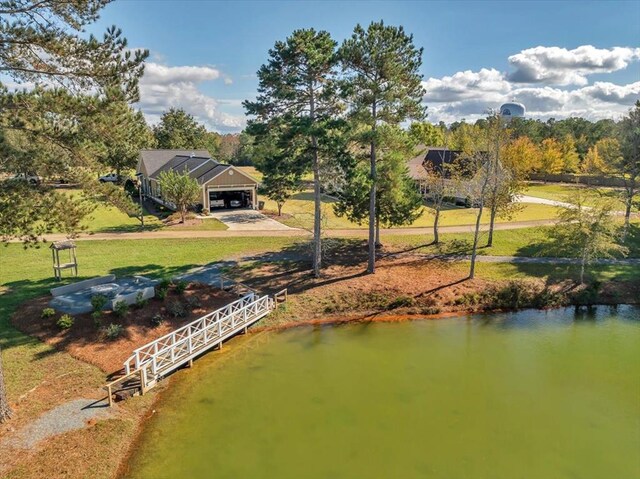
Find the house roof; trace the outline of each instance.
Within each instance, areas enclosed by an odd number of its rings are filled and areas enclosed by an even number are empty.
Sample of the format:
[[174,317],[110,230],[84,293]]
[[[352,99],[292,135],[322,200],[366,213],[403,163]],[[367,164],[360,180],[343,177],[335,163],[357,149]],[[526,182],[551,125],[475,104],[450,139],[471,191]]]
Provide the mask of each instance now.
[[[175,171],[182,174],[187,173],[193,178],[197,180],[200,185],[203,185],[219,175],[226,170],[233,167],[230,165],[220,163],[212,159],[207,150],[196,150],[192,151],[184,150],[142,150],[140,154],[140,163],[138,167],[139,172],[143,166],[149,178],[157,180],[161,173],[168,171]],[[253,181],[257,184],[259,182],[247,174],[238,170],[243,175]]]
[[148,150],[141,150],[140,155],[140,163],[138,169],[140,172],[140,166],[143,165],[147,175],[151,177],[155,173],[162,167],[175,157],[188,157],[192,156],[202,158],[212,159],[210,153],[206,150],[179,150],[157,149],[150,149]]
[[465,178],[472,177],[476,172],[469,170],[470,162],[464,158],[461,151],[455,150],[451,150],[441,147],[423,147],[424,151],[412,159],[407,164],[410,176],[416,180],[425,179],[428,175],[428,171],[444,171],[446,179],[451,177],[451,169],[445,167],[451,165],[455,165],[462,177]]

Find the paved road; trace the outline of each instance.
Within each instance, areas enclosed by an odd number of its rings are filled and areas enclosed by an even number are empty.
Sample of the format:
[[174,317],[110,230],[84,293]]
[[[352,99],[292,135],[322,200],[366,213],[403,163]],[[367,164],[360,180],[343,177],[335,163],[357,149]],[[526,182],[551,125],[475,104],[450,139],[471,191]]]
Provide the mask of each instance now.
[[[281,237],[304,237],[311,236],[311,231],[291,228],[286,230],[248,230],[242,229],[217,231],[203,230],[173,230],[169,229],[153,231],[137,232],[123,232],[83,234],[76,240],[129,240],[152,239],[180,239],[203,238],[248,237],[276,236]],[[518,229],[555,224],[553,220],[539,220],[537,221],[527,221],[504,223],[496,223],[495,230],[501,230]],[[410,228],[382,229],[380,234],[384,236],[395,235],[431,235],[434,230],[430,227],[422,228],[412,227]],[[367,237],[368,229],[360,228],[358,229],[343,229],[327,230],[326,235],[330,237]],[[464,225],[462,226],[445,226],[440,228],[440,233],[465,233],[474,231],[473,225]],[[60,234],[45,235],[46,241],[57,241],[66,239],[66,235]]]

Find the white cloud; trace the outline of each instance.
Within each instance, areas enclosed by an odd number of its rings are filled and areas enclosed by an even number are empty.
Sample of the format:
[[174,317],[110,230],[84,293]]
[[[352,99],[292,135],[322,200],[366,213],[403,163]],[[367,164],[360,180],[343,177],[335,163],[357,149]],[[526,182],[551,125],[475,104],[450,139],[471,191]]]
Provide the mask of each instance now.
[[626,68],[630,63],[640,58],[640,48],[616,47],[609,49],[599,49],[590,45],[584,45],[571,50],[558,47],[546,47],[540,46],[524,50],[508,58],[509,62],[516,70],[508,75],[510,82],[523,83],[545,83],[559,85],[584,85],[588,84],[587,75],[599,73],[609,73]]
[[[509,57],[509,62],[517,68],[515,73],[509,74],[484,68],[477,72],[465,71],[440,78],[430,78],[422,83],[426,92],[424,100],[428,106],[429,120],[450,122],[465,119],[472,121],[486,116],[488,110],[498,108],[503,102],[516,100],[526,105],[528,117],[545,119],[550,117],[563,118],[570,116],[580,116],[595,120],[603,118],[616,118],[626,113],[636,100],[640,98],[640,82],[623,85],[602,81],[589,85],[586,76],[590,74],[611,72],[624,68],[640,57],[640,49],[616,47],[611,49],[598,49],[587,45],[571,50],[554,47],[537,47]],[[568,83],[579,87],[567,87]],[[523,83],[524,78],[531,80]]]
[[231,79],[214,67],[204,66],[177,66],[173,67],[147,61],[145,68],[145,73],[140,82],[140,101],[138,105],[151,123],[158,122],[162,113],[173,107],[183,109],[211,129],[219,131],[237,131],[243,128],[245,121],[244,116],[225,113],[220,108],[220,104],[228,104],[228,101],[218,100],[200,91],[198,87],[202,83],[209,81],[221,80],[226,84],[231,84]]

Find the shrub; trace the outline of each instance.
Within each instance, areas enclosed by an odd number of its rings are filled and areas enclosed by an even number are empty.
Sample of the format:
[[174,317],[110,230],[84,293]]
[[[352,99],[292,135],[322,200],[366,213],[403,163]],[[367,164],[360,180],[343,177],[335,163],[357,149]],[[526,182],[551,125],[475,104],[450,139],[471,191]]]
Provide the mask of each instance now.
[[56,325],[61,329],[63,330],[68,329],[72,327],[74,323],[74,318],[68,314],[64,314],[56,321]]
[[122,325],[118,324],[111,323],[110,325],[105,328],[105,336],[110,340],[114,340],[121,336],[124,331],[124,329]]
[[94,310],[95,311],[101,311],[106,305],[108,301],[108,298],[103,295],[99,294],[94,296],[91,299],[91,303]]
[[164,301],[168,293],[168,290],[164,288],[157,288],[156,291],[156,297],[162,301]]
[[94,326],[99,329],[100,328],[102,327],[102,323],[101,312],[99,311],[95,311],[93,312],[92,312],[91,316],[94,322]]
[[147,299],[143,299],[143,294],[142,292],[138,292],[136,296],[135,304],[138,309],[140,309],[144,308],[147,304],[148,303]]
[[174,301],[169,305],[168,310],[171,315],[176,318],[181,317],[185,317],[187,314],[187,310],[184,305],[184,304],[179,301]]
[[128,311],[129,306],[126,302],[122,301],[119,301],[115,303],[114,308],[114,313],[119,317],[124,317]]
[[440,314],[441,310],[439,307],[432,306],[428,306],[430,307],[425,307],[421,309],[421,314],[430,315]]
[[414,298],[407,296],[402,295],[397,297],[393,300],[387,305],[387,309],[396,309],[405,307],[409,307],[413,306],[415,302]]
[[176,292],[179,294],[183,294],[184,292],[187,288],[189,284],[188,282],[181,280],[175,284]]
[[49,308],[44,308],[41,313],[41,318],[46,319],[53,317],[55,314],[55,310],[52,308],[51,308],[47,307]]
[[151,324],[155,327],[157,327],[161,325],[164,321],[164,317],[159,313],[157,313],[153,315],[151,319]]
[[166,278],[162,278],[156,287],[156,289],[168,289],[171,283],[170,279]]
[[187,305],[192,309],[200,308],[202,305],[201,301],[198,296],[193,295],[186,298]]

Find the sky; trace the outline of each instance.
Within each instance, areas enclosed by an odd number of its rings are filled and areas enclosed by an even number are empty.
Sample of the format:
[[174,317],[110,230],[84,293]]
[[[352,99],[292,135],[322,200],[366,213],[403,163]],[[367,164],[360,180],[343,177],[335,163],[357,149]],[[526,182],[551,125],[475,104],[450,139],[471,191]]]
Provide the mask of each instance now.
[[367,25],[374,20],[402,26],[413,35],[416,46],[424,48],[422,74],[429,122],[473,121],[507,101],[520,101],[527,107],[527,117],[546,119],[581,116],[594,120],[602,118],[620,118],[640,96],[640,1],[625,2],[605,1],[600,2],[514,1],[507,2],[337,1],[174,1],[117,0],[105,8],[98,22],[90,26],[89,32],[100,34],[109,26],[114,24],[121,28],[131,48],[148,48],[150,55],[141,84],[141,100],[137,105],[151,123],[157,122],[162,112],[172,107],[183,108],[212,130],[224,133],[240,131],[246,123],[242,101],[255,98],[258,82],[255,71],[268,60],[268,51],[276,41],[283,40],[296,29],[313,27],[317,30],[326,30],[339,42],[350,36],[356,24]]

